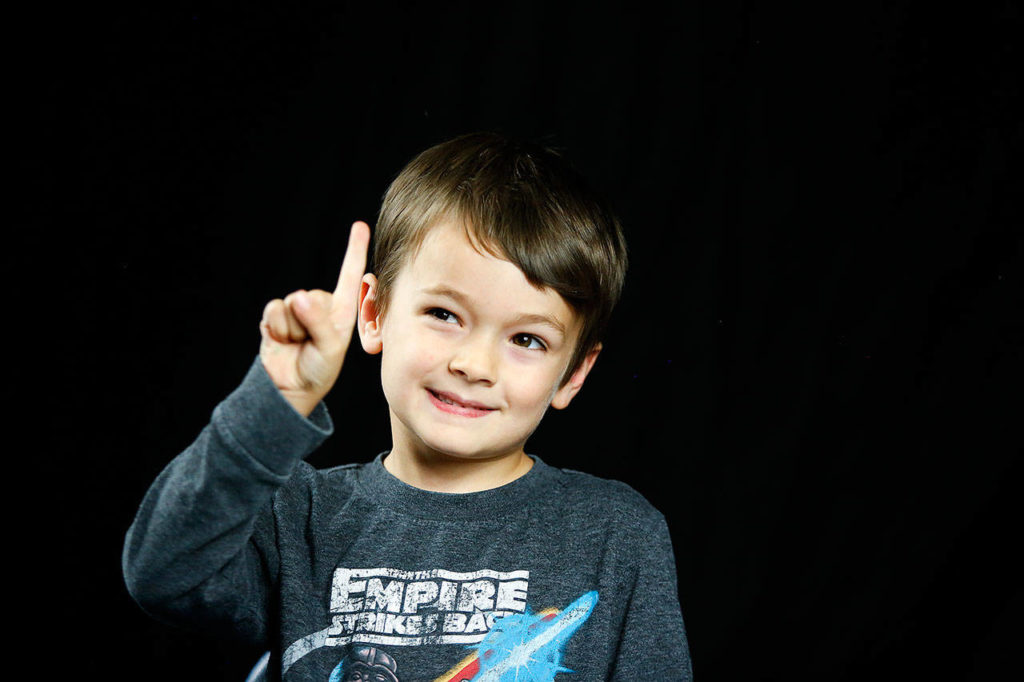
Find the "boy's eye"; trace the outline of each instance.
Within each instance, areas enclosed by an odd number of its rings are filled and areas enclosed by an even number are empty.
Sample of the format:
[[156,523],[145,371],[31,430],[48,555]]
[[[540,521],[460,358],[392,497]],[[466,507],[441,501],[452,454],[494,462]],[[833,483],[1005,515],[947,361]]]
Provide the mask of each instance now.
[[524,333],[520,333],[512,336],[512,342],[516,345],[527,349],[546,350],[546,345],[537,337],[531,334]]
[[453,323],[457,323],[458,321],[457,317],[449,311],[439,308],[432,308],[427,311],[427,314],[432,316],[444,322]]

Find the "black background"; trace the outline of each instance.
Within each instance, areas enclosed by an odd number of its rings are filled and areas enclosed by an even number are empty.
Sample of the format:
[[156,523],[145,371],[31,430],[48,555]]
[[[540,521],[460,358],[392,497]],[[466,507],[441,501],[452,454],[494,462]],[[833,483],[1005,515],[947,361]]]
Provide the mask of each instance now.
[[[516,3],[289,3],[162,2],[38,9],[8,23],[16,46],[8,107],[26,118],[7,130],[18,148],[17,221],[3,259],[12,280],[7,322],[9,397],[19,406],[7,428],[28,433],[31,450],[10,449],[13,513],[9,587],[29,604],[8,649],[41,673],[64,670],[116,679],[243,679],[260,651],[204,639],[154,622],[137,609],[123,587],[119,562],[123,535],[150,480],[195,436],[256,356],[262,305],[297,288],[333,288],[351,221],[373,220],[388,182],[415,152],[462,132],[493,129],[558,145],[613,200],[626,226],[633,266],[604,354],[573,407],[548,416],[527,448],[550,463],[627,481],[667,514],[676,550],[680,593],[698,680],[992,679],[1020,648],[1020,545],[1022,309],[1020,185],[1010,183],[1021,161],[1021,9],[1016,3],[819,3],[814,7],[730,1],[635,5],[523,1]],[[340,384],[327,400],[339,430],[310,460],[318,466],[369,459],[390,444],[377,362],[353,345]]]

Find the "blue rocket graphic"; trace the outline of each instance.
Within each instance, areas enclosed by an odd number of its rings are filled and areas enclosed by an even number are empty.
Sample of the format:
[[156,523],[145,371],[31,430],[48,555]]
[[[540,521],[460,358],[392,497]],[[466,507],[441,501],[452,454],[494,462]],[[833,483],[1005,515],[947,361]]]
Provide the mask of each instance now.
[[482,642],[476,647],[480,664],[480,671],[472,678],[473,682],[553,682],[556,673],[573,671],[560,665],[561,656],[567,642],[589,617],[598,601],[598,593],[590,590],[553,617],[528,613],[506,616],[495,622],[494,626]]

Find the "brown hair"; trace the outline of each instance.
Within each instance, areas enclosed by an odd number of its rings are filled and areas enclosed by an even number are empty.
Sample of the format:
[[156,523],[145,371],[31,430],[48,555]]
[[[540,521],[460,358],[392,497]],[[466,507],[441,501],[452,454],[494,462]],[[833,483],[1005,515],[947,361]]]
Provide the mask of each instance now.
[[495,256],[513,262],[533,285],[555,289],[581,319],[582,327],[563,384],[602,337],[623,286],[627,264],[627,248],[620,224],[607,204],[560,154],[551,148],[493,133],[471,133],[434,146],[417,155],[396,177],[384,195],[374,236],[373,268],[378,280],[377,304],[381,315],[386,313],[390,290],[402,266],[413,258],[429,229],[445,220],[462,222],[469,238]]

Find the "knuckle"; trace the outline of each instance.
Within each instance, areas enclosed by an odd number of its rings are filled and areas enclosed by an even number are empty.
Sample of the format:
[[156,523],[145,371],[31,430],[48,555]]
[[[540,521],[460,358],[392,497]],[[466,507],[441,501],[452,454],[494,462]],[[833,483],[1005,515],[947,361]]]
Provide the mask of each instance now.
[[323,290],[315,290],[310,292],[309,293],[310,297],[314,304],[320,307],[329,309],[332,299],[332,294]]

